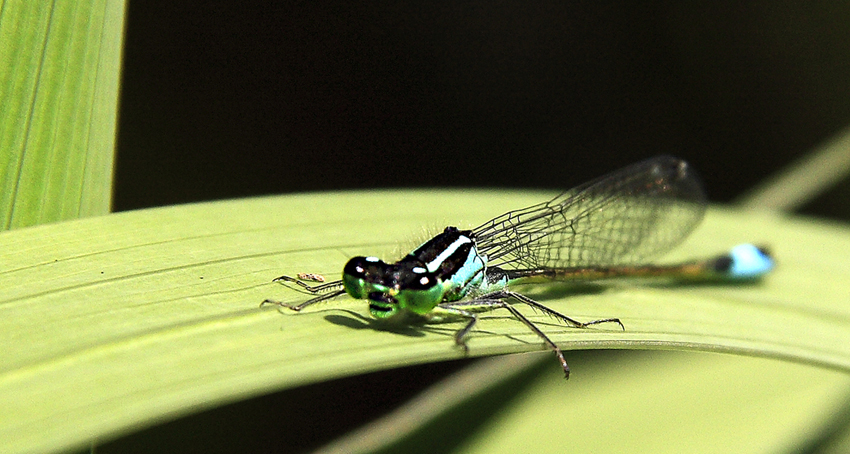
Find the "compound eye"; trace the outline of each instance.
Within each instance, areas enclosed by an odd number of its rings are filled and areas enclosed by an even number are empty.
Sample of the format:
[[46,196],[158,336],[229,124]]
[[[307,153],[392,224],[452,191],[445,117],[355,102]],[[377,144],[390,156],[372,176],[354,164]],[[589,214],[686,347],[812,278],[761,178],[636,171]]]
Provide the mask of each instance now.
[[375,290],[376,283],[382,281],[386,268],[386,264],[380,260],[374,257],[354,257],[348,261],[344,268],[342,279],[344,288],[349,295],[356,299],[362,299],[366,297],[366,294]]
[[356,278],[363,279],[368,275],[372,275],[385,267],[385,263],[376,257],[354,257],[348,261],[343,270],[343,274]]
[[412,290],[428,290],[438,283],[435,277],[432,273],[428,272],[426,268],[417,266],[413,268],[412,267],[410,281],[406,283],[406,288]]

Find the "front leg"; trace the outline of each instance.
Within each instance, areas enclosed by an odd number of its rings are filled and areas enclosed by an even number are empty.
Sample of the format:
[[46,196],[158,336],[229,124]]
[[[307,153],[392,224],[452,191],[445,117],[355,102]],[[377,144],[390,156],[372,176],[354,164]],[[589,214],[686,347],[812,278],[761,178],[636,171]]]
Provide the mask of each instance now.
[[[286,282],[292,283],[298,285],[303,290],[312,294],[316,294],[343,288],[343,282],[340,280],[332,281],[312,286],[307,283],[303,279],[292,277],[287,275],[283,275],[272,280],[272,282],[277,282],[281,283],[285,286],[289,287]],[[321,276],[316,274],[306,273],[299,273],[299,275]]]

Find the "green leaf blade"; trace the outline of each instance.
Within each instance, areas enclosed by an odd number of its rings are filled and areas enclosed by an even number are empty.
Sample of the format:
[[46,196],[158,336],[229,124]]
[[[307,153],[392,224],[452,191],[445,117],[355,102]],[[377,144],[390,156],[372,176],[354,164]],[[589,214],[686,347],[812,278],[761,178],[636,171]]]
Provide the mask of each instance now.
[[106,0],[80,2],[6,2],[0,17],[0,104],[4,108],[0,120],[0,188],[3,194],[0,206],[5,229],[107,213],[110,207],[112,174],[124,8],[123,1]]
[[[264,392],[384,368],[463,357],[451,340],[456,324],[384,330],[371,323],[364,303],[344,297],[296,314],[258,306],[265,297],[297,302],[306,296],[270,282],[276,276],[307,271],[335,278],[349,256],[373,254],[392,258],[391,251],[405,251],[446,225],[473,226],[508,209],[536,203],[546,194],[475,191],[375,191],[253,199],[142,210],[0,233],[4,264],[0,277],[0,343],[4,348],[0,378],[0,451],[18,452],[83,446],[87,440],[109,438],[124,430]],[[773,248],[780,266],[760,284],[672,287],[623,284],[592,286],[575,291],[563,285],[518,288],[559,311],[582,320],[620,316],[627,329],[570,329],[531,311],[523,311],[565,350],[583,348],[699,349],[784,358],[850,371],[850,310],[845,303],[850,272],[844,258],[850,254],[850,233],[846,227],[768,215],[712,209],[701,228],[667,260],[712,254],[740,242],[763,240]],[[469,340],[470,354],[483,355],[542,350],[541,342],[521,324],[501,313],[484,316]]]
[[642,354],[620,355],[599,353],[582,355],[576,365],[584,372],[570,380],[569,386],[554,386],[558,371],[549,371],[537,378],[521,400],[498,414],[459,451],[472,453],[503,452],[532,449],[540,453],[564,451],[614,453],[636,451],[658,453],[799,452],[816,440],[836,417],[846,412],[850,374],[770,359],[675,352],[646,352]]

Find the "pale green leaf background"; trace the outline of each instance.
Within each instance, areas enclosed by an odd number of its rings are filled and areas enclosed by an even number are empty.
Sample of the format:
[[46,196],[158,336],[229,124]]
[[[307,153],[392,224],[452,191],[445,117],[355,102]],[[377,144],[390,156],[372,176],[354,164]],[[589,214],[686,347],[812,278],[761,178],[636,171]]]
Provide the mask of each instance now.
[[[296,315],[258,306],[268,296],[296,302],[304,296],[269,281],[280,274],[307,271],[335,276],[349,255],[388,254],[401,243],[403,249],[428,236],[421,226],[451,224],[474,225],[511,206],[523,206],[543,199],[544,194],[476,191],[397,191],[306,195],[179,206],[123,213],[18,230],[0,234],[4,265],[0,280],[0,335],[5,349],[0,384],[0,451],[19,452],[80,446],[93,439],[104,439],[128,428],[272,390],[389,367],[463,357],[451,342],[452,325],[391,331],[373,328],[363,303],[346,298]],[[604,348],[695,349],[781,358],[841,371],[830,380],[846,389],[850,364],[850,309],[846,306],[850,233],[842,226],[797,219],[712,209],[701,227],[671,258],[710,254],[739,242],[767,238],[780,261],[776,272],[757,285],[663,286],[606,285],[576,293],[563,286],[522,289],[554,308],[580,319],[620,316],[628,329],[571,330],[534,313],[528,313],[564,349]],[[469,342],[472,356],[542,350],[540,343],[520,322],[495,315],[484,320]],[[572,364],[576,375],[569,382],[548,379],[545,388],[570,388],[594,373],[592,364]],[[549,371],[559,369],[552,358]]]

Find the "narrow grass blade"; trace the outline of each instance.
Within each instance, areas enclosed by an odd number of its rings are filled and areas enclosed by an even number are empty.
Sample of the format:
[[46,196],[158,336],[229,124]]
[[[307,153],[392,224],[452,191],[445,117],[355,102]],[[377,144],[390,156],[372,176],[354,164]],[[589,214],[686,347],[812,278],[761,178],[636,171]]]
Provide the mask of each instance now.
[[110,207],[112,175],[124,11],[124,2],[120,0],[84,0],[71,2],[13,1],[3,2],[0,10],[0,143],[0,228],[7,229],[107,213]]

